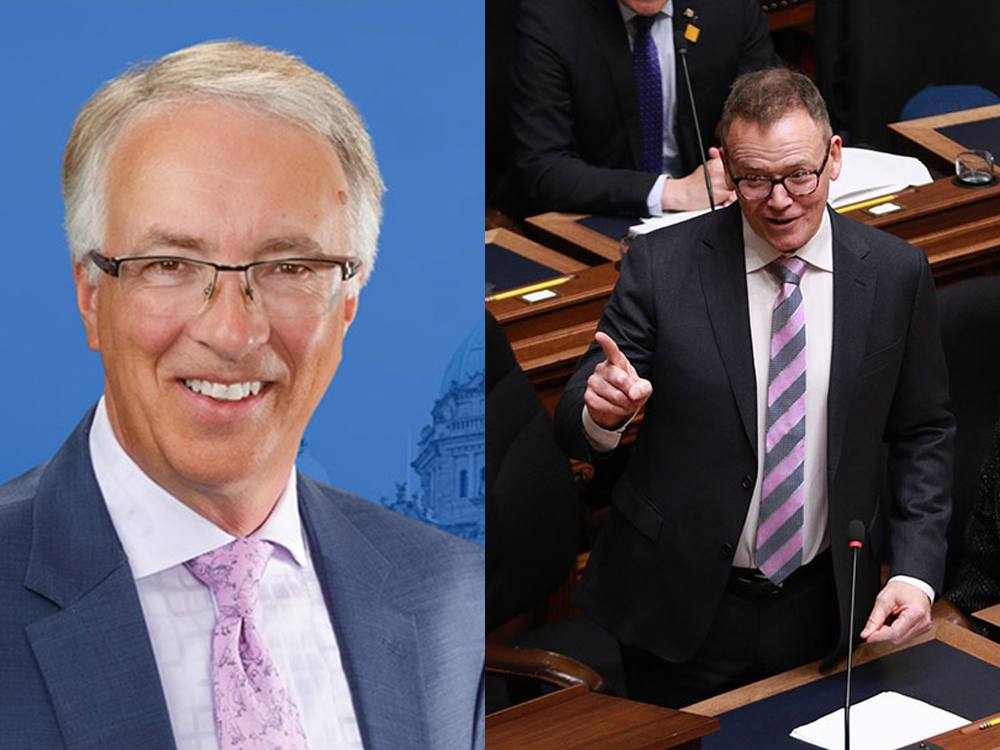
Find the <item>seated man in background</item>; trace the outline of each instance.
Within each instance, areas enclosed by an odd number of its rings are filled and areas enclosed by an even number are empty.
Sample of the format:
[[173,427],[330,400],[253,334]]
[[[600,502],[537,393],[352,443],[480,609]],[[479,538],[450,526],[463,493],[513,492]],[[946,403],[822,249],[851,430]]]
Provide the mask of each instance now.
[[[779,68],[747,74],[735,82],[718,127],[728,182],[739,204],[636,239],[624,257],[619,281],[598,325],[596,341],[582,359],[556,409],[557,438],[570,455],[588,459],[616,448],[627,423],[645,406],[634,452],[613,492],[611,509],[576,594],[585,612],[619,639],[630,698],[679,707],[825,656],[843,656],[850,629],[871,641],[904,642],[929,629],[931,602],[943,581],[954,421],[946,407],[948,388],[932,279],[925,252],[828,209],[826,196],[841,167],[841,139],[833,134],[824,102],[808,77]],[[857,621],[849,622],[851,559],[847,535],[852,520],[864,523],[868,539],[858,572]],[[889,444],[889,497],[880,497],[883,440]],[[879,562],[888,557],[891,580],[879,591]],[[888,525],[889,550],[880,549]]]
[[995,428],[989,456],[983,466],[980,476],[979,494],[966,528],[964,543],[964,555],[955,582],[945,596],[967,615],[996,604],[1000,603],[1000,421]]
[[104,394],[51,461],[0,488],[0,655],[0,747],[203,748],[482,748],[483,560],[477,547],[297,474],[294,463],[303,431],[339,366],[344,338],[358,310],[359,292],[372,271],[381,215],[382,180],[361,117],[333,81],[290,55],[232,41],[192,46],[111,80],[83,107],[72,129],[64,159],[63,186],[78,305],[90,347],[102,354]]
[[[527,205],[521,210],[534,213],[552,210],[639,216],[661,215],[663,211],[708,208],[709,202],[691,105],[675,47],[686,43],[697,114],[708,146],[730,86],[739,74],[776,64],[765,14],[756,0],[620,0],[539,0],[521,3],[512,103],[515,165]],[[729,203],[736,197],[725,184],[718,150],[711,147],[706,154],[716,205]]]

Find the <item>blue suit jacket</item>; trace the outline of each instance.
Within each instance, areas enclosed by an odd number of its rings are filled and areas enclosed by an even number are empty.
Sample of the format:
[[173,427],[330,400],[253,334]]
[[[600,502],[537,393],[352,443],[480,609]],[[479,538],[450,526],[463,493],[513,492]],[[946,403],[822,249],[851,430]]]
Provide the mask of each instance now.
[[[131,570],[108,514],[92,470],[88,441],[91,411],[50,462],[0,488],[0,748],[51,749],[175,748],[167,709]],[[365,747],[369,750],[483,747],[483,558],[479,548],[355,497],[300,477],[298,487],[300,510],[316,569],[333,622]]]

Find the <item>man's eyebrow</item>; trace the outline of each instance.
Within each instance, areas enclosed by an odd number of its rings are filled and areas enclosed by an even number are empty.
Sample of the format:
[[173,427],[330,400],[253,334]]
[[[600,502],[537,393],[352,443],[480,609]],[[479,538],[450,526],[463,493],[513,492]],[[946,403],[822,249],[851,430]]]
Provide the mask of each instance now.
[[157,247],[164,247],[177,248],[202,252],[206,251],[206,243],[201,239],[194,236],[153,227],[144,234],[137,245],[136,251],[141,253]]
[[258,254],[293,253],[310,256],[324,254],[324,250],[321,244],[307,236],[301,235],[288,236],[272,238],[264,242],[258,250]]

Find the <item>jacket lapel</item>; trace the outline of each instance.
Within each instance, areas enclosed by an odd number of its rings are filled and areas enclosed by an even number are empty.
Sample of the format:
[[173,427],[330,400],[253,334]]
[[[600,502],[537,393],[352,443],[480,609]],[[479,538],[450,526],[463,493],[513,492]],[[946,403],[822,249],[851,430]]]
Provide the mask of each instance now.
[[868,330],[876,287],[876,275],[872,266],[864,261],[870,251],[863,237],[855,231],[850,219],[845,219],[830,209],[833,237],[833,333],[828,401],[828,479],[832,483],[837,471],[845,429],[847,415],[856,377],[866,346],[866,337],[858,334]]
[[334,498],[311,481],[300,476],[299,487],[300,510],[306,527],[311,553],[329,610],[365,748],[371,750],[430,746],[430,736],[425,714],[420,708],[424,702],[419,662],[420,646],[414,618],[384,600],[383,587],[391,571],[391,564],[337,506]]
[[159,676],[132,574],[102,498],[91,466],[88,438],[93,412],[89,414],[46,468],[37,490],[31,551],[24,586],[60,607],[58,612],[31,624],[25,631],[44,680],[67,748],[96,748],[175,747]]
[[742,238],[742,233],[739,208],[735,205],[724,212],[703,240],[705,247],[699,256],[701,282],[716,343],[730,382],[747,438],[755,453],[757,448],[756,403],[756,385],[747,294],[745,260],[741,239],[737,239],[735,247],[733,238]]
[[612,0],[591,0],[591,12],[595,18],[591,26],[594,31],[596,41],[604,57],[612,83],[624,126],[628,135],[629,144],[633,165],[638,168],[641,150],[638,98],[635,82],[632,57],[628,41],[628,36],[617,3]]

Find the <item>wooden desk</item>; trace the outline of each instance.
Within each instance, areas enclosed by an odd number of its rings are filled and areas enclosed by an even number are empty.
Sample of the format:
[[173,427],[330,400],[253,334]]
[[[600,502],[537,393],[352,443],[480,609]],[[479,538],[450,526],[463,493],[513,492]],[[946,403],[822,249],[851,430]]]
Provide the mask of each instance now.
[[959,144],[935,130],[941,127],[991,118],[1000,116],[1000,104],[982,107],[913,120],[898,122],[889,124],[890,128],[918,146],[937,160],[939,165],[946,166],[949,171],[953,171],[955,157],[961,152],[970,148]]
[[995,627],[1000,628],[1000,604],[997,604],[977,612],[973,613],[973,617],[981,620]]
[[485,232],[485,245],[493,244],[515,253],[561,273],[573,273],[586,269],[587,265],[562,254],[507,229],[497,228]]
[[590,259],[594,263],[619,260],[625,248],[622,242],[604,235],[577,222],[588,214],[552,212],[543,214],[528,217],[525,221],[528,228],[540,242],[586,261]]
[[700,738],[719,729],[719,722],[714,719],[605,695],[588,692],[584,685],[555,692],[486,717],[486,739],[489,750],[581,750],[585,748],[614,748],[618,750],[666,750],[670,748],[696,749],[701,747]]
[[518,362],[533,382],[549,412],[553,411],[558,398],[578,359],[589,346],[604,307],[618,278],[618,273],[613,262],[579,271],[570,281],[553,289],[557,296],[531,305],[516,297],[488,303],[487,307],[504,329]]
[[[706,716],[717,716],[788,690],[813,682],[846,669],[846,659],[832,672],[822,675],[818,670],[818,661],[685,707],[683,711]],[[856,648],[854,663],[855,667],[909,647],[935,639],[967,653],[1000,669],[1000,645],[967,630],[945,621],[936,620],[930,632],[901,648],[886,643],[872,644],[862,643]]]

